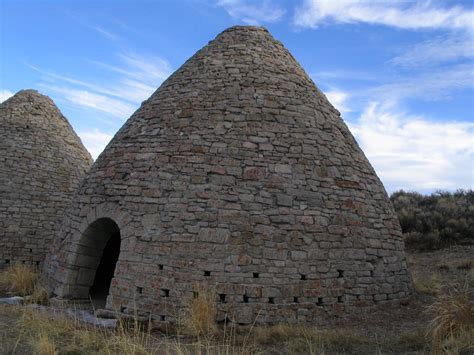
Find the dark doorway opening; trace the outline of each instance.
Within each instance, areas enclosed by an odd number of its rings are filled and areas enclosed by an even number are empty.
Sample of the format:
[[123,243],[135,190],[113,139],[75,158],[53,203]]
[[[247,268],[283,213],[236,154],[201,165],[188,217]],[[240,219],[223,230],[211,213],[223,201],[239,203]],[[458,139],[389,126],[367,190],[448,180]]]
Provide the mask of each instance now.
[[103,251],[99,264],[96,270],[95,276],[89,292],[95,308],[105,308],[106,299],[109,293],[112,279],[114,276],[115,268],[119,257],[121,240],[120,231],[116,231],[111,236],[105,245]]

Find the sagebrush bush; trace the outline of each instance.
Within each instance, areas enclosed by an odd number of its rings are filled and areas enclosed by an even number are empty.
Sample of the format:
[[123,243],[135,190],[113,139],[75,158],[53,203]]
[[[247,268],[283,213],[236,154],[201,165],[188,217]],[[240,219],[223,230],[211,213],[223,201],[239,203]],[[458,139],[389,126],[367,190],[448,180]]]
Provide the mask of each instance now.
[[430,195],[425,196],[415,192],[406,192],[402,190],[394,193],[390,197],[400,222],[405,238],[405,244],[408,249],[421,250],[433,250],[442,248],[457,244],[470,244],[474,243],[474,191],[470,190],[459,190],[453,193],[439,191]]

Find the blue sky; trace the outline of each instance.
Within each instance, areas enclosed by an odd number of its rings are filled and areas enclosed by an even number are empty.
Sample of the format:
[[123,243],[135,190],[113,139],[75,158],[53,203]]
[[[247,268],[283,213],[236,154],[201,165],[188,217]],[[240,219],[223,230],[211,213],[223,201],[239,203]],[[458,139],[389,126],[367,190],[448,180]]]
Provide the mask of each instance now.
[[291,1],[263,0],[94,0],[0,0],[0,102],[21,89],[33,88],[51,97],[69,120],[93,156],[97,156],[124,122],[159,85],[191,56],[224,29],[237,24],[263,25],[288,48],[319,87],[339,110],[389,192],[401,189],[429,192],[440,189],[474,188],[474,1],[295,0]]

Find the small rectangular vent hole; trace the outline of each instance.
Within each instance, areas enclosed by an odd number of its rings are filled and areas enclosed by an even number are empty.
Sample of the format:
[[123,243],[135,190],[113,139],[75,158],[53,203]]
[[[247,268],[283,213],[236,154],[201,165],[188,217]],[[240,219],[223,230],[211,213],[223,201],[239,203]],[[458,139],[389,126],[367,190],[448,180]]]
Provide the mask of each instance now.
[[275,302],[275,301],[274,297],[269,297],[268,300],[269,305],[270,304],[274,304]]
[[210,277],[211,276],[211,272],[209,271],[204,271],[204,276],[206,277]]
[[169,297],[169,294],[170,290],[168,289],[161,289],[160,291],[160,295],[163,297]]
[[5,264],[9,264],[10,262],[9,258],[8,260],[7,258],[5,261]]
[[293,300],[294,303],[299,303],[299,301],[298,297],[294,297]]
[[343,272],[343,270],[337,270],[338,274],[337,278],[343,278],[344,277]]
[[337,302],[339,303],[343,303],[343,297],[342,296],[338,296],[337,298]]
[[323,304],[323,298],[322,297],[318,297],[317,305],[320,306],[324,305]]
[[159,317],[160,321],[165,321],[166,319],[165,315],[160,315]]
[[249,297],[247,295],[243,295],[243,301],[244,303],[248,303],[249,301]]
[[143,290],[143,287],[136,286],[138,287],[136,287],[136,291],[138,294],[142,294]]
[[259,278],[259,273],[255,272],[253,274],[253,278]]
[[120,313],[124,313],[126,309],[126,307],[125,306],[121,306],[120,309]]
[[301,274],[300,277],[301,280],[307,280],[307,276],[303,274]]
[[163,270],[163,265],[161,264],[159,264],[158,267],[159,270]]
[[226,294],[219,294],[219,299],[221,303],[226,303]]

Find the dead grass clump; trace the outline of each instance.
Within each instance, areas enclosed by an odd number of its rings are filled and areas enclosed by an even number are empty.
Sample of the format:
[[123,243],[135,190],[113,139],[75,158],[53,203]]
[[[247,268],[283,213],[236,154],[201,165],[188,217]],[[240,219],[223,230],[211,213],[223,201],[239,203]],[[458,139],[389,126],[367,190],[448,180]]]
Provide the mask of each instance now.
[[195,297],[191,300],[184,313],[182,323],[184,332],[189,335],[200,337],[211,337],[217,333],[216,314],[217,316],[216,301],[215,299],[216,295],[214,289],[204,285],[197,285],[195,288]]
[[36,286],[38,287],[35,287],[33,293],[28,297],[27,302],[28,303],[38,304],[43,305],[48,305],[49,303],[49,294],[44,288],[40,287]]
[[447,348],[448,343],[450,347],[457,346],[469,346],[474,347],[474,338],[471,338],[471,344],[461,344],[464,340],[468,338],[466,335],[472,334],[474,327],[474,311],[472,293],[469,289],[469,285],[467,281],[463,286],[454,285],[449,292],[438,296],[437,300],[427,309],[434,316],[428,327],[428,335],[431,340],[434,352]]
[[272,346],[278,349],[286,348],[287,351],[291,353],[296,353],[315,354],[324,353],[323,349],[324,347],[323,340],[321,334],[313,328],[304,325],[288,324],[278,324],[271,326],[259,326],[254,328],[251,337],[254,343],[265,347]]
[[35,353],[35,354],[42,355],[55,355],[57,354],[54,343],[52,341],[49,336],[45,333],[40,333],[37,338],[32,341],[32,346]]
[[324,353],[324,350],[339,352],[346,352],[351,351],[357,346],[365,343],[367,340],[358,335],[352,329],[319,329],[302,325],[279,324],[274,326],[260,326],[253,329],[252,339],[256,344],[263,345],[273,345],[280,344],[287,347],[290,353]]
[[37,279],[39,275],[38,271],[33,267],[22,264],[16,264],[2,271],[0,278],[2,283],[6,284],[11,291],[20,296],[25,296],[30,295],[34,291]]
[[123,325],[119,325],[118,329],[114,331],[102,328],[85,325],[77,320],[60,313],[45,313],[32,309],[24,309],[22,317],[20,321],[20,332],[23,338],[37,354],[55,354],[59,353],[76,354],[129,354],[140,355],[159,354],[158,349],[152,351],[153,345],[153,340],[150,334],[145,332],[138,326],[131,329]]
[[433,274],[429,276],[427,275],[423,275],[416,273],[412,274],[413,285],[415,290],[418,294],[433,295],[439,294],[442,288],[443,283],[439,274]]
[[152,350],[155,346],[157,342],[155,338],[151,335],[151,318],[147,324],[136,315],[132,319],[127,321],[118,321],[117,328],[114,332],[109,333],[106,338],[106,346],[110,353],[124,354],[145,355],[158,353],[156,351]]
[[288,339],[296,337],[300,335],[302,331],[301,326],[292,325],[288,324],[278,324],[273,326],[259,326],[254,328],[253,331],[252,338],[256,343],[264,345],[287,341]]
[[422,328],[414,330],[408,331],[404,331],[398,334],[395,334],[384,341],[384,348],[390,349],[390,350],[395,352],[408,351],[421,351],[426,350],[427,346],[425,336],[425,329]]
[[459,270],[464,270],[468,271],[474,268],[474,260],[470,259],[462,259],[460,260],[446,261],[439,264],[438,267],[439,269],[444,271]]
[[[52,349],[57,353],[89,353],[89,349],[98,350],[103,347],[100,334],[90,327],[80,326],[78,322],[60,313],[43,313],[34,309],[25,309],[19,323],[21,333],[26,339],[36,353],[48,354],[47,349]],[[45,352],[40,352],[39,349],[45,349]]]
[[342,329],[338,329],[326,330],[320,332],[323,342],[324,346],[334,351],[341,352],[350,352],[354,350],[356,346],[364,344],[368,342],[368,340],[358,334],[352,329]]
[[465,331],[460,334],[456,337],[451,337],[445,340],[443,344],[443,349],[444,353],[449,354],[474,354],[474,328],[469,331]]

